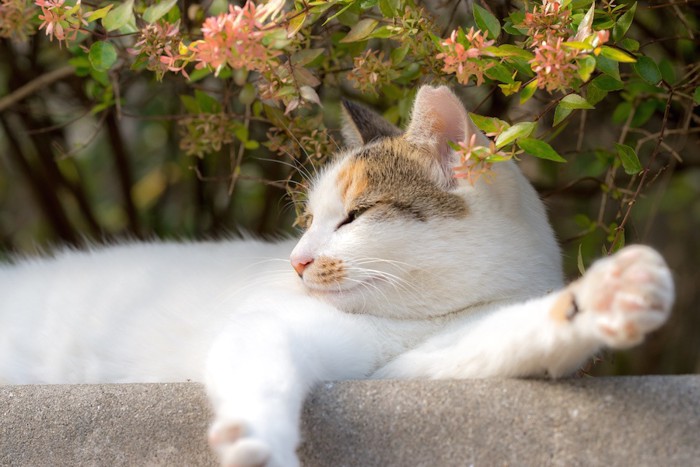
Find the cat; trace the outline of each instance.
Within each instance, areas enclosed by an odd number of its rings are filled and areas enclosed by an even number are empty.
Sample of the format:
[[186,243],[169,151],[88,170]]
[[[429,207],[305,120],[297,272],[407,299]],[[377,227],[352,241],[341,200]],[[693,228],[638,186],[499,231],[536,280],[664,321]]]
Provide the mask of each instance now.
[[417,91],[410,123],[404,133],[362,105],[345,102],[344,149],[314,178],[306,207],[308,227],[300,238],[268,243],[250,239],[197,243],[133,243],[80,251],[63,250],[43,259],[19,259],[0,268],[0,384],[203,381],[216,414],[208,438],[224,466],[298,466],[299,418],[305,395],[320,381],[362,378],[446,378],[548,376],[568,375],[602,347],[625,348],[636,344],[667,319],[674,297],[672,275],[660,255],[646,246],[630,246],[593,264],[581,278],[565,287],[558,244],[538,195],[513,162],[495,163],[490,179],[470,183],[454,177],[455,154],[448,142],[467,141],[474,135],[484,145],[489,140],[474,126],[457,96],[447,87],[424,86]]

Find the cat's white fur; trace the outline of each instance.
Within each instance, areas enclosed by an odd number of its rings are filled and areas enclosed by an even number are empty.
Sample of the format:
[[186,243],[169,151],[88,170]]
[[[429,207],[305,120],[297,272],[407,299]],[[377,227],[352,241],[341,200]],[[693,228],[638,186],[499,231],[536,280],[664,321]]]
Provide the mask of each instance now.
[[[559,251],[540,199],[513,163],[497,163],[491,183],[481,180],[473,186],[448,179],[452,155],[445,141],[467,140],[475,130],[458,99],[446,88],[423,87],[419,92],[406,138],[416,145],[430,146],[436,156],[432,177],[444,177],[445,189],[465,199],[470,209],[467,217],[434,219],[422,222],[399,217],[378,224],[360,219],[338,229],[347,214],[336,179],[345,159],[359,148],[349,149],[319,175],[308,197],[314,222],[301,239],[270,243],[248,240],[213,243],[144,243],[101,248],[83,252],[63,250],[49,258],[23,260],[0,268],[0,384],[60,383],[204,381],[217,415],[210,431],[210,442],[225,465],[296,466],[300,408],[309,389],[322,380],[379,377],[424,378],[453,378],[568,374],[603,346],[628,347],[665,321],[674,297],[670,273],[660,256],[647,247],[632,247],[594,264],[580,281],[563,288]],[[285,260],[291,255],[296,265],[324,256],[345,260],[348,278],[332,288],[298,276]]]

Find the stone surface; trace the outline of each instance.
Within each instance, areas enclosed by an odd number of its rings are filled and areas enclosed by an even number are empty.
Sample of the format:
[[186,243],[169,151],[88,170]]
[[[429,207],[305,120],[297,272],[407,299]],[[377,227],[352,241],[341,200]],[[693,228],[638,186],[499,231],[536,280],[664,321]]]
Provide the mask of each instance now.
[[[305,466],[447,466],[488,465],[697,465],[700,460],[700,376],[668,377],[595,378],[557,381],[519,380],[405,381],[359,381],[324,384],[312,393],[306,405],[302,422],[306,443],[299,449]],[[0,465],[25,466],[140,465],[216,465],[205,442],[206,426],[211,415],[202,386],[191,383],[157,385],[0,386]]]

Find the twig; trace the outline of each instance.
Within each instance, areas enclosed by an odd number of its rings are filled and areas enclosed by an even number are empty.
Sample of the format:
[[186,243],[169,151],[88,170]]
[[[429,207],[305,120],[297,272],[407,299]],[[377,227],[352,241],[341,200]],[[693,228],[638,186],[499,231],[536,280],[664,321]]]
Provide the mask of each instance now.
[[72,65],[68,65],[44,74],[22,86],[10,94],[0,98],[0,112],[2,112],[40,89],[69,76],[73,74],[76,71]]
[[674,92],[674,90],[670,89],[662,121],[660,134],[656,145],[646,166],[642,172],[637,188],[631,200],[627,201],[627,209],[622,220],[615,230],[615,235],[608,249],[608,254],[612,254],[612,249],[617,242],[624,229],[637,198],[640,194],[651,168],[655,161],[664,138],[667,123]]

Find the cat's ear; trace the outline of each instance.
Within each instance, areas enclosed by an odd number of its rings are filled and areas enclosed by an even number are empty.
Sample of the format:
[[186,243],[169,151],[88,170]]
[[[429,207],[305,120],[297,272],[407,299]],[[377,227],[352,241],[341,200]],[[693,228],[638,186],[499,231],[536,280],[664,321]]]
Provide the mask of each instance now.
[[426,147],[435,158],[447,183],[451,185],[453,177],[452,168],[456,161],[452,160],[453,152],[448,143],[467,142],[474,133],[478,144],[488,146],[489,140],[483,134],[471,121],[460,99],[446,86],[435,87],[429,86],[422,86],[418,92],[413,107],[411,121],[405,134],[406,140],[419,146]]
[[351,147],[358,147],[380,138],[397,136],[401,134],[401,131],[375,112],[361,105],[348,100],[342,99],[342,110],[343,118],[342,133],[346,146]]

